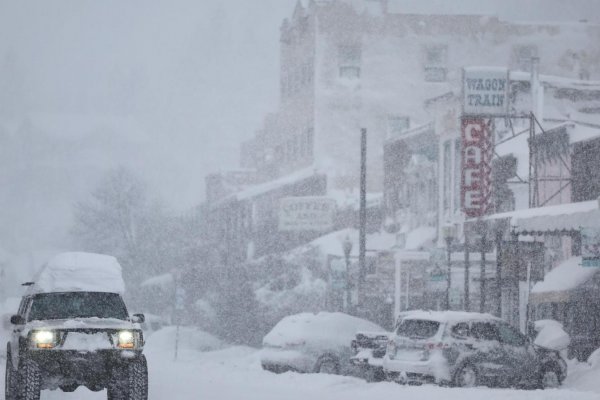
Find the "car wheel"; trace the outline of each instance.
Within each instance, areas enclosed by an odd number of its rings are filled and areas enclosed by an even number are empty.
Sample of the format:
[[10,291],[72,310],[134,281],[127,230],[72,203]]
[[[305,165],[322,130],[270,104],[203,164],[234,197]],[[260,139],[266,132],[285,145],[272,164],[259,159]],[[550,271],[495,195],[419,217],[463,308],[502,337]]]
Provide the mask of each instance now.
[[472,364],[468,363],[462,366],[456,373],[454,379],[454,385],[458,387],[474,387],[479,385],[479,379],[478,372]]
[[6,359],[5,382],[5,400],[17,400],[17,391],[16,393],[17,385],[17,375],[13,369],[12,361],[12,357],[9,351],[7,351]]
[[39,367],[33,360],[25,359],[19,369],[19,380],[16,392],[18,393],[17,399],[22,400],[40,400],[41,384],[41,376]]
[[107,391],[107,400],[147,400],[148,394],[148,379],[147,362],[145,356],[142,355],[138,360],[133,361],[123,370],[115,375],[121,375],[121,378],[114,376],[108,386]]
[[327,357],[320,359],[317,365],[316,370],[317,373],[332,374],[336,375],[340,373],[340,369],[339,362],[335,359],[331,357]]
[[560,378],[558,372],[553,368],[545,368],[542,372],[540,378],[540,387],[543,389],[549,389],[558,388],[561,384]]

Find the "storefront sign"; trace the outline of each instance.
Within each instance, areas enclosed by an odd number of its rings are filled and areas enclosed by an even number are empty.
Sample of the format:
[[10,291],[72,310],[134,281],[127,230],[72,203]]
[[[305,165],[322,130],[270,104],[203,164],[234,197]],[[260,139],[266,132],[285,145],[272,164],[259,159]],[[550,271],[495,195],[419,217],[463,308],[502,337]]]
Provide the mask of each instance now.
[[582,252],[582,266],[587,267],[600,267],[600,228],[581,228]]
[[336,205],[333,199],[322,197],[289,197],[280,199],[279,220],[279,231],[325,231],[333,228],[333,219]]
[[483,116],[487,117],[496,116],[506,116],[508,112],[508,70],[504,68],[476,67],[469,67],[463,69],[463,115],[474,116]]
[[487,214],[490,205],[491,195],[491,189],[493,146],[493,134],[491,129],[484,119],[478,118],[462,118],[461,183],[461,202],[462,208],[468,218],[480,217]]

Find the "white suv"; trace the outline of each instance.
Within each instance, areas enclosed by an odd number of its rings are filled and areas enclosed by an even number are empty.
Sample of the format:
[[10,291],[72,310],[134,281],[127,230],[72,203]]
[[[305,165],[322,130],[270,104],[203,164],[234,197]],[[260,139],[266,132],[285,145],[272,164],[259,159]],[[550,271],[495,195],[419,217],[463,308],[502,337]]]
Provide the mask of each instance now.
[[500,386],[547,387],[558,387],[566,377],[566,364],[557,351],[542,348],[531,343],[529,339],[504,321],[488,314],[461,312],[438,312],[416,311],[402,318],[388,345],[383,362],[384,371],[391,380],[402,382],[434,382],[465,387],[483,385]]

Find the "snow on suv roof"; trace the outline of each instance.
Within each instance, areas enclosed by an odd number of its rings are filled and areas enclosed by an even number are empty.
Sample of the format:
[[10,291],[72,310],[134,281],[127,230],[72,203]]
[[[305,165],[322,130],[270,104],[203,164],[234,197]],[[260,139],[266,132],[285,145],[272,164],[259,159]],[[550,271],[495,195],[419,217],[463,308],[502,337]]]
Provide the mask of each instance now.
[[120,293],[124,293],[125,289],[121,267],[116,258],[112,256],[92,253],[78,252],[67,252],[58,254],[48,261],[42,268],[30,289],[32,293],[78,291],[86,291]]
[[457,311],[432,311],[414,310],[402,315],[402,319],[414,319],[435,321],[440,323],[479,320],[488,320],[492,319],[497,320],[501,319],[490,314],[473,312]]

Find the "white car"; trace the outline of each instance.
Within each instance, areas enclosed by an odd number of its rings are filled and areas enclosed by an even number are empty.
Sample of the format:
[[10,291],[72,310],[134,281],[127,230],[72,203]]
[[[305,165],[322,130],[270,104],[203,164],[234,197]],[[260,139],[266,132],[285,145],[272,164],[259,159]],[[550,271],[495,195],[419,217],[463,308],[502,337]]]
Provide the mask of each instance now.
[[261,362],[263,369],[278,373],[289,371],[311,373],[350,374],[359,370],[348,362],[354,354],[350,344],[358,331],[384,331],[381,327],[366,320],[341,313],[320,312],[316,314],[303,313],[283,318],[263,339],[263,349],[261,353]]

